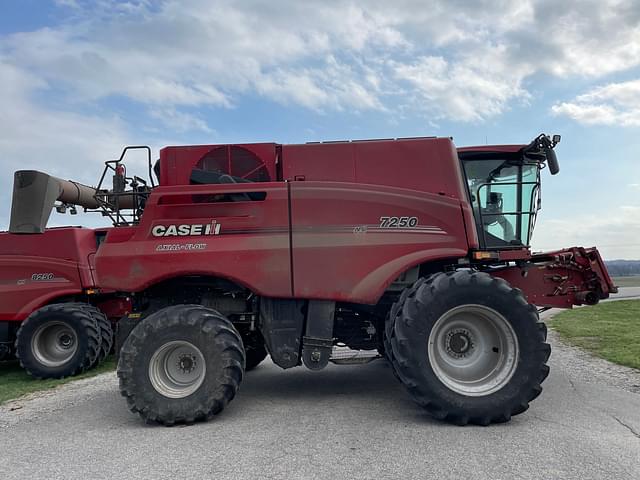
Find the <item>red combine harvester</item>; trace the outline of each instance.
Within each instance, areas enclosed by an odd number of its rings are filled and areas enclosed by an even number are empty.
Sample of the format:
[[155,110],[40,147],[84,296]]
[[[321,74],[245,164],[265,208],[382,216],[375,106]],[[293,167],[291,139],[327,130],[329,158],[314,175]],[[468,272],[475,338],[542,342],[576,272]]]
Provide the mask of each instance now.
[[[16,171],[10,230],[0,235],[0,335],[4,354],[15,352],[23,366],[36,377],[62,377],[89,368],[111,349],[111,324],[117,325],[116,346],[121,391],[131,408],[145,419],[169,425],[207,419],[220,412],[235,395],[244,374],[268,356],[283,369],[302,365],[317,371],[332,361],[345,363],[335,346],[386,356],[394,372],[416,401],[435,417],[458,424],[503,422],[527,409],[530,401],[540,394],[550,352],[544,324],[539,321],[539,309],[596,303],[616,290],[596,249],[576,247],[536,254],[528,248],[540,202],[540,174],[544,167],[553,175],[560,169],[553,149],[560,138],[541,135],[528,145],[456,148],[450,138],[420,138],[279,145],[274,143],[166,147],[153,167],[149,147],[127,147],[119,159],[108,162],[96,188],[30,171]],[[75,211],[76,206],[111,217],[113,228],[45,228],[51,209]],[[122,159],[130,149],[147,148],[150,178],[129,177]],[[112,175],[110,189],[102,184]]]

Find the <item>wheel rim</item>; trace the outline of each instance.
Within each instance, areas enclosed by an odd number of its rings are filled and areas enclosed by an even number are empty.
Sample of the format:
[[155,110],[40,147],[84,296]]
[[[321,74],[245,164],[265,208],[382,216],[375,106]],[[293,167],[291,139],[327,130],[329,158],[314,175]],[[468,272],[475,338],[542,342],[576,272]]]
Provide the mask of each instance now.
[[73,358],[78,348],[78,339],[75,330],[65,323],[57,321],[52,321],[41,325],[35,332],[31,341],[31,348],[35,358],[42,364],[48,367],[58,367],[63,365]]
[[437,320],[428,339],[428,355],[430,364],[437,378],[450,389],[465,396],[485,396],[500,390],[510,381],[517,367],[519,346],[516,334],[507,319],[495,310],[481,305],[463,305],[448,311]]
[[149,378],[156,391],[167,398],[184,398],[195,392],[203,383],[206,372],[206,367],[203,354],[196,346],[186,341],[173,341],[163,345],[155,351],[150,361],[149,368]]

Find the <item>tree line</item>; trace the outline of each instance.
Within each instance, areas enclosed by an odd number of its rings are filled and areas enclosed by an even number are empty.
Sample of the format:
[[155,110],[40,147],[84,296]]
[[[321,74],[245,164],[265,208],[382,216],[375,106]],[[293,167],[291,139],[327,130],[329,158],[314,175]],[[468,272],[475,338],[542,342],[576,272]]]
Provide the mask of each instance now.
[[605,261],[608,271],[611,276],[623,276],[640,275],[640,260],[613,260],[611,261]]

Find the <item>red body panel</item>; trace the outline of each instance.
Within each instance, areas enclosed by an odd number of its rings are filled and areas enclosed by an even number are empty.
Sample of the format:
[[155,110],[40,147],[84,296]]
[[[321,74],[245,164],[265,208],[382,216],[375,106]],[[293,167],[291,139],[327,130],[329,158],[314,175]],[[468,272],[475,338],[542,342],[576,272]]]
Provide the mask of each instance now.
[[[372,304],[377,302],[389,284],[410,267],[429,261],[447,258],[454,259],[466,256],[468,249],[459,201],[442,195],[381,186],[326,182],[292,182],[291,187],[293,242],[294,296],[299,298],[326,299]],[[400,217],[417,218],[415,228],[381,228],[381,217]]]
[[[291,295],[291,275],[289,227],[288,186],[283,182],[193,186],[186,187],[158,187],[149,198],[141,223],[123,234],[117,229],[111,229],[96,255],[96,268],[100,287],[135,292],[169,278],[188,275],[209,275],[228,279],[246,287],[260,295],[276,297],[287,297]],[[210,224],[214,221],[222,227],[218,235],[156,237],[151,234],[154,226],[177,224]],[[262,201],[225,202],[205,202],[214,194],[227,194],[240,192],[266,192],[266,198]]]
[[444,195],[459,199],[466,198],[464,182],[456,150],[451,140],[447,138],[420,138],[410,139],[325,143],[282,146],[282,170],[284,180],[328,181],[390,186],[399,188]]
[[20,321],[24,319],[34,310],[60,297],[82,293],[83,289],[94,287],[95,283],[92,277],[88,258],[96,249],[95,230],[76,228],[57,228],[48,230],[42,235],[15,235],[0,232],[0,320]]
[[[348,142],[281,146],[282,176],[289,181],[236,184],[161,186],[152,192],[138,228],[111,230],[95,257],[100,287],[136,292],[169,278],[190,275],[207,275],[225,278],[248,288],[259,295],[276,297],[320,298],[374,304],[394,279],[412,266],[436,259],[465,257],[469,249],[468,234],[463,216],[466,194],[456,151],[450,139],[423,139],[390,141]],[[161,175],[168,175],[173,183],[188,183],[190,169],[213,147],[187,147],[183,152],[173,147],[162,151]],[[220,227],[216,235],[154,236],[154,229],[172,225],[205,225],[213,222]],[[382,217],[416,218],[412,228],[381,228]],[[266,192],[265,200],[221,202],[220,195]],[[269,150],[265,164],[269,164],[278,150],[273,144],[242,145],[242,147]]]

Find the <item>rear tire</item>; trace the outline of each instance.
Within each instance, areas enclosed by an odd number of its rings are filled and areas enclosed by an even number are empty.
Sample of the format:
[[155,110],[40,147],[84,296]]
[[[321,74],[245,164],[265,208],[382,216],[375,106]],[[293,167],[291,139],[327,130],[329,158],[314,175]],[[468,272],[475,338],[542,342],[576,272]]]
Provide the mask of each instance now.
[[101,333],[101,341],[98,355],[93,364],[90,368],[94,368],[104,361],[111,352],[114,340],[114,334],[111,322],[109,320],[104,313],[103,313],[97,308],[87,304],[87,309],[95,320]]
[[206,420],[221,412],[234,397],[243,378],[245,366],[245,353],[240,336],[231,322],[219,312],[197,305],[178,305],[159,310],[140,322],[132,331],[121,349],[118,367],[121,394],[126,397],[130,410],[149,422],[157,422],[168,426],[178,423],[190,423]]
[[462,425],[469,423],[484,425],[508,421],[511,417],[528,409],[529,403],[542,392],[541,384],[548,375],[549,369],[546,363],[550,354],[550,347],[545,341],[546,328],[539,320],[536,308],[528,303],[520,290],[513,288],[505,281],[481,272],[460,271],[437,274],[419,281],[409,289],[394,309],[397,314],[388,334],[394,371],[415,400],[436,418]]
[[45,306],[34,312],[23,322],[17,333],[16,344],[16,354],[21,365],[29,375],[39,379],[62,378],[75,375],[92,367],[98,357],[101,341],[100,330],[94,317],[86,304],[76,303],[64,303]]
[[114,334],[112,325],[108,318],[107,319],[103,314],[102,317],[98,322],[99,326],[101,330],[101,347],[99,357],[99,364],[103,361],[108,357],[111,352],[113,348],[114,338]]
[[252,334],[243,336],[243,341],[246,354],[246,366],[245,371],[249,371],[254,369],[267,357],[268,353],[263,339],[260,333],[254,331]]

